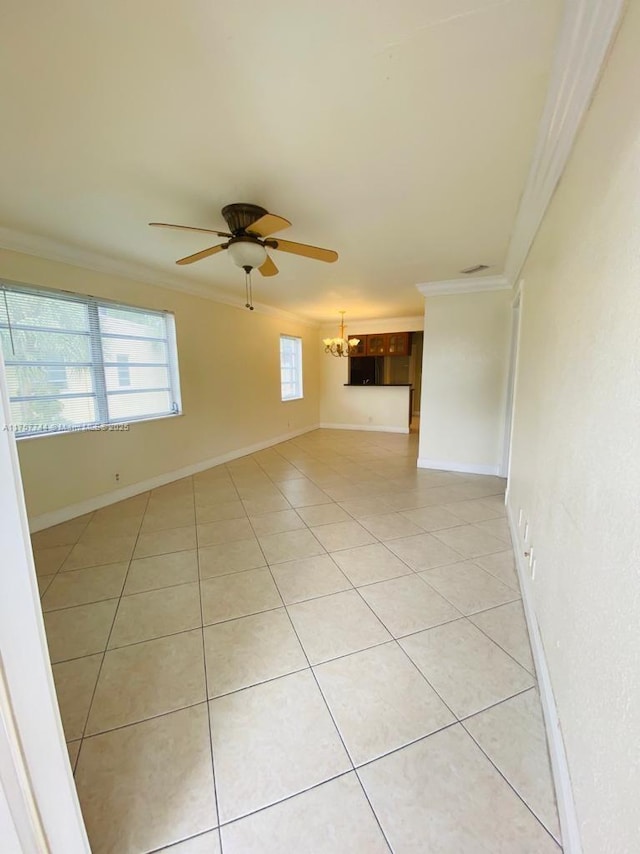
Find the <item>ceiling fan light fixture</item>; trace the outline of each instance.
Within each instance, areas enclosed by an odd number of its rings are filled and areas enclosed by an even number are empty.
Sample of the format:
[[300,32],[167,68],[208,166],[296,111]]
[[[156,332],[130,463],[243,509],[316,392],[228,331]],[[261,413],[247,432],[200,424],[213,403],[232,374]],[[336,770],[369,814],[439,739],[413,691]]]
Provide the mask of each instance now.
[[345,311],[340,311],[341,318],[339,338],[325,338],[322,343],[324,344],[326,353],[336,357],[347,357],[351,355],[360,342],[360,339],[354,338],[346,338],[345,331],[344,317]]
[[267,254],[265,247],[260,243],[253,239],[240,237],[229,242],[228,251],[232,259],[237,266],[246,270],[246,268],[252,269],[261,267],[266,260]]

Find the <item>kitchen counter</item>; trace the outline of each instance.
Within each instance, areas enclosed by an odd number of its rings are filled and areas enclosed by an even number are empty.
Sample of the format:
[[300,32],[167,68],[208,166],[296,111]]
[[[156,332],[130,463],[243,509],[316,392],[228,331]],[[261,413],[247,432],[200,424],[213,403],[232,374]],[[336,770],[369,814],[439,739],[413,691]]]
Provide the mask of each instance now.
[[344,386],[347,387],[356,387],[360,388],[367,387],[411,387],[411,383],[345,383]]
[[[321,414],[320,427],[343,429],[377,430],[386,432],[409,433],[413,390],[409,383],[377,385],[371,384],[340,383],[333,387],[332,393],[326,397]],[[371,391],[372,387],[381,391]]]

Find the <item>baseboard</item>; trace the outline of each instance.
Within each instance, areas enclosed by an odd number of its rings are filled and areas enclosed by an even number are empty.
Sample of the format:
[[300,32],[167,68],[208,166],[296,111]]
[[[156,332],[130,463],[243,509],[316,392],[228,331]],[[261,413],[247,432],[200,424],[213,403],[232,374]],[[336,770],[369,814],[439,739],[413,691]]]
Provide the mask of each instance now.
[[473,464],[433,460],[424,458],[418,458],[417,467],[422,468],[473,474],[500,476],[500,465],[479,465]]
[[29,528],[32,533],[86,514],[182,478],[187,477],[213,467],[259,451],[317,429],[320,425],[316,424],[257,443],[230,451],[224,454],[132,484],[104,493],[81,502],[58,509],[29,519]]
[[372,424],[362,425],[340,424],[334,423],[320,423],[320,428],[327,429],[349,430],[358,431],[387,432],[405,434],[409,434],[410,430],[409,427],[374,425]]
[[530,576],[520,543],[519,531],[511,507],[507,504],[507,517],[514,548],[523,604],[535,666],[546,731],[553,778],[554,780],[564,854],[582,854],[579,828],[565,748],[543,644],[536,616],[531,589]]

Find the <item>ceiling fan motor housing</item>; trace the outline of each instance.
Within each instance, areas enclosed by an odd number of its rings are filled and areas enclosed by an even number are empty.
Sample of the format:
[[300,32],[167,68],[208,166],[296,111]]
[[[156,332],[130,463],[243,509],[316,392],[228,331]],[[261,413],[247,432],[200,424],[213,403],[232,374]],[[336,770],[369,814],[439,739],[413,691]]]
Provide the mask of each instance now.
[[244,233],[249,226],[268,213],[268,211],[262,207],[251,203],[235,203],[224,206],[221,212],[227,224],[229,229],[234,236],[239,233]]

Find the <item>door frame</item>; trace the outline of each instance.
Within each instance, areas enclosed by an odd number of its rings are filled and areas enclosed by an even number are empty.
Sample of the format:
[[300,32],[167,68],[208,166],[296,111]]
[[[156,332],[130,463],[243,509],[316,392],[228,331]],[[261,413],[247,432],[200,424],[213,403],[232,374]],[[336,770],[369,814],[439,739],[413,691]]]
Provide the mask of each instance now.
[[91,854],[80,808],[60,717],[47,644],[31,545],[15,436],[11,428],[11,419],[4,361],[0,351],[0,541],[2,545],[2,563],[0,571],[0,712],[0,815],[13,840],[19,839],[19,854]]

